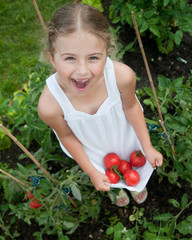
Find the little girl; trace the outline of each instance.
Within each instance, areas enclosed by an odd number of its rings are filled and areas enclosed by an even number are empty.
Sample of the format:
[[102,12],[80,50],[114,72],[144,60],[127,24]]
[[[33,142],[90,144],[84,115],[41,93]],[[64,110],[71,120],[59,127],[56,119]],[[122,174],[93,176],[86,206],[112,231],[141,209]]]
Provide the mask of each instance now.
[[[134,146],[140,147],[153,168],[162,165],[162,155],[152,147],[141,107],[135,95],[135,90],[136,80],[134,72],[126,65],[117,61],[113,61],[108,57],[111,44],[111,36],[109,30],[109,24],[105,17],[96,9],[87,5],[78,3],[74,4],[70,4],[57,10],[50,23],[48,30],[49,53],[51,62],[57,73],[50,76],[46,81],[46,86],[39,100],[38,111],[40,118],[53,129],[57,137],[64,152],[70,157],[74,159],[89,177],[95,187],[99,191],[110,191],[110,183],[108,178],[105,174],[105,169],[103,161],[105,155],[109,153],[113,152],[119,155],[121,159],[127,159],[132,151],[136,150]],[[129,202],[129,198],[125,191],[121,189],[115,198],[117,206],[126,206]],[[132,192],[132,195],[137,203],[143,202],[147,196],[146,188],[140,192]],[[108,195],[114,200],[113,194]]]

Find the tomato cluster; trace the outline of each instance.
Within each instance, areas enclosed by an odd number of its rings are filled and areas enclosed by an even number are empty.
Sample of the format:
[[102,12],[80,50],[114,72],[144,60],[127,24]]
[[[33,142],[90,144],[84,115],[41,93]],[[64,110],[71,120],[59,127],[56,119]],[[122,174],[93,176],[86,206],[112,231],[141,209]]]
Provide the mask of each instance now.
[[131,153],[130,158],[130,162],[126,160],[121,160],[119,156],[115,153],[111,153],[107,154],[104,158],[104,163],[107,169],[106,172],[107,177],[108,177],[110,182],[114,184],[119,182],[120,179],[124,179],[126,184],[129,186],[134,186],[138,184],[140,180],[140,176],[138,172],[137,171],[132,169],[132,167],[137,167],[135,168],[141,167],[146,163],[146,159],[144,155],[143,155],[141,151],[135,151]]
[[36,209],[42,206],[42,204],[40,204],[38,199],[35,200],[35,198],[30,191],[27,191],[26,195],[27,193],[27,198],[30,199],[31,199],[30,205],[29,203],[30,208]]

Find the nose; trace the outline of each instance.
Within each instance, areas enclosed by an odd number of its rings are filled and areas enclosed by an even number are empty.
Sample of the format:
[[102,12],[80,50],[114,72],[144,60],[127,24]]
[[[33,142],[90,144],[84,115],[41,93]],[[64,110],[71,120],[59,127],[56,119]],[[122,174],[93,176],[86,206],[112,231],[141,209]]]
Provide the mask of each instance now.
[[86,62],[84,61],[80,61],[79,63],[78,61],[77,72],[78,73],[82,75],[85,75],[88,71],[88,67]]

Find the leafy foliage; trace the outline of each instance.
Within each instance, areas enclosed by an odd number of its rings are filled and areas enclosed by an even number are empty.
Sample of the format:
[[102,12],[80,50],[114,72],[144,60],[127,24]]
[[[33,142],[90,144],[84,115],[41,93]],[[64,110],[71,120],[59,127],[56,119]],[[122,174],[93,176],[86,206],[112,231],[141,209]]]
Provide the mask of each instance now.
[[98,9],[99,9],[99,11],[103,12],[103,8],[102,5],[101,0],[83,0],[80,2],[94,7]]
[[140,239],[151,240],[163,240],[182,239],[184,240],[189,238],[180,238],[180,234],[177,239],[176,234],[177,230],[184,235],[191,234],[191,225],[192,215],[189,215],[186,219],[182,221],[177,224],[178,218],[183,212],[185,210],[192,204],[192,201],[188,203],[188,197],[185,193],[181,199],[181,204],[174,199],[170,199],[170,203],[174,205],[176,208],[180,209],[179,213],[175,216],[170,213],[162,213],[154,217],[152,221],[147,221],[144,214],[144,209],[134,208],[133,213],[129,218],[130,221],[134,222],[134,226],[132,229],[128,229],[119,221],[113,226],[108,227],[106,231],[106,236],[112,235],[114,240],[120,239],[125,240],[129,239],[132,240]]
[[[156,91],[161,110],[164,116],[165,127],[166,127],[170,135],[173,144],[175,148],[177,159],[174,159],[172,154],[171,149],[164,134],[162,129],[160,128],[156,131],[151,131],[151,136],[152,142],[156,148],[165,156],[164,163],[162,168],[158,170],[162,175],[167,176],[170,182],[176,184],[180,186],[177,180],[180,177],[185,180],[192,182],[191,170],[192,170],[191,156],[192,138],[192,107],[191,96],[192,92],[191,81],[191,76],[185,83],[182,77],[172,80],[163,76],[159,76],[158,79],[159,83],[158,88]],[[147,87],[143,87],[143,90],[139,90],[140,97],[145,95],[145,100],[142,102],[147,105],[154,114],[154,115],[157,110],[153,94],[151,89]],[[154,117],[154,123],[158,126],[158,122],[157,117]],[[152,120],[145,120],[149,123]],[[159,138],[159,135],[164,138]]]
[[121,29],[125,28],[127,23],[131,28],[135,27],[133,25],[131,14],[132,10],[134,12],[139,31],[141,35],[149,35],[149,37],[155,39],[157,45],[160,52],[167,54],[173,50],[174,45],[179,46],[181,42],[183,36],[183,32],[189,32],[190,35],[192,35],[192,30],[191,26],[192,18],[192,7],[190,3],[188,4],[186,0],[163,0],[165,1],[158,0],[140,1],[136,0],[124,1],[126,0],[117,1],[113,0],[110,8],[110,12],[109,16],[111,20],[114,24],[121,24]]

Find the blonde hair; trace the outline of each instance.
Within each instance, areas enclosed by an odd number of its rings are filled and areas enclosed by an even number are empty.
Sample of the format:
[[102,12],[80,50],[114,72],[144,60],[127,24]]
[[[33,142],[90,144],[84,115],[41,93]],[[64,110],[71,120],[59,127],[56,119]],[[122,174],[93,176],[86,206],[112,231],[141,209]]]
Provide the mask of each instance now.
[[88,32],[94,34],[104,40],[106,44],[106,49],[108,53],[111,43],[111,36],[109,28],[109,24],[108,21],[100,11],[93,7],[89,6],[85,4],[77,3],[73,3],[62,7],[56,11],[49,24],[48,31],[48,39],[49,51],[53,56],[54,52],[54,48],[53,44],[58,36],[63,35],[67,35],[75,32],[80,29]]

